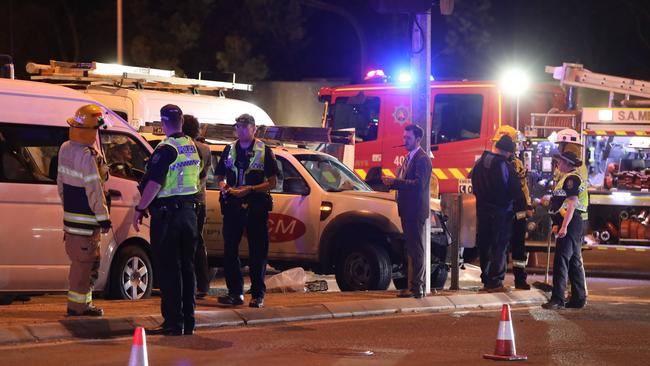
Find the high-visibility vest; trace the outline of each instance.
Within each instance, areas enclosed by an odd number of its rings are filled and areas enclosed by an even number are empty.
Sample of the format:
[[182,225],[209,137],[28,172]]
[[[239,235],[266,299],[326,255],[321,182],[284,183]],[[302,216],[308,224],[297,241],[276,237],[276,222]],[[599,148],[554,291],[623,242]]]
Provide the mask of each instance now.
[[235,163],[237,161],[236,142],[231,144],[230,145],[229,154],[227,160],[226,165],[234,174],[236,181],[236,185],[246,185],[246,175],[253,171],[264,171],[265,155],[265,143],[259,140],[255,140],[253,147],[254,155],[250,159],[248,168],[244,171],[240,181],[239,173]]
[[169,137],[159,143],[158,147],[167,145],[175,149],[177,153],[177,157],[170,165],[163,185],[157,196],[160,198],[175,196],[189,195],[197,193],[199,189],[199,177],[201,166],[200,157],[194,144],[190,137],[184,136],[179,138]]
[[[575,170],[571,171],[571,172],[564,174],[560,177],[555,189],[553,192],[553,196],[560,197],[566,197],[567,195],[566,191],[563,189],[566,178],[570,176],[574,176],[579,178],[581,182],[579,188],[578,200],[576,204],[575,209],[579,211],[583,220],[585,220],[588,206],[588,194],[587,185],[586,181],[581,178],[579,173]],[[560,212],[567,209],[568,203],[566,199],[565,199],[560,208]]]

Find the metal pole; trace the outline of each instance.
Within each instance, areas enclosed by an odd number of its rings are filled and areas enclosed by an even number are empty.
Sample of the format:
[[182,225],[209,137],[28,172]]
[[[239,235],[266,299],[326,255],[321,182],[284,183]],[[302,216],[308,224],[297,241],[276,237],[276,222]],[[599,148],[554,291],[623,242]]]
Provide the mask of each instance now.
[[[423,13],[415,14],[412,35],[412,45],[411,68],[413,76],[413,82],[411,96],[412,123],[416,124],[424,130],[424,134],[421,145],[427,156],[431,156],[430,144],[431,130],[431,90],[430,86],[431,64],[431,44],[430,40],[431,28],[431,8]],[[424,239],[425,251],[425,293],[430,293],[431,289],[431,240],[430,216],[425,227],[425,235]],[[426,196],[430,197],[429,185],[426,186],[427,191]]]
[[123,24],[122,8],[123,10],[122,3],[123,0],[117,0],[117,64],[123,64],[123,29],[122,22]]

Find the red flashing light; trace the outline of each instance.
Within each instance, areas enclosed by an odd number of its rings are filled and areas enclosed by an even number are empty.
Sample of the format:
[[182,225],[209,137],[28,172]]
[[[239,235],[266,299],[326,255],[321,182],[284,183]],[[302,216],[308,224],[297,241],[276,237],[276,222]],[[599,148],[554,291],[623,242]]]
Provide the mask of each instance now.
[[375,70],[372,70],[367,73],[364,79],[366,81],[372,80],[375,79],[384,79],[387,77],[386,76],[383,70],[379,69]]

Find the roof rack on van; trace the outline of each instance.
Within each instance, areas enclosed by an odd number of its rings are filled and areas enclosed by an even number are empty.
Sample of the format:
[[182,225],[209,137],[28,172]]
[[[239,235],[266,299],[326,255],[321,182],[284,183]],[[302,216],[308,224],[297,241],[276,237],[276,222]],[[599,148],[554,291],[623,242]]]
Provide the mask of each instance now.
[[[321,144],[339,144],[350,145],[354,144],[355,131],[337,130],[333,132],[330,128],[312,127],[271,126],[258,126],[255,137],[261,139],[270,144],[276,145],[293,144],[298,145]],[[209,124],[201,123],[201,135],[208,139],[229,142],[237,140],[234,125],[224,124]],[[153,122],[141,127],[139,132],[163,135],[162,127],[159,122]]]
[[234,74],[231,82],[195,79],[176,77],[174,70],[167,70],[94,62],[67,62],[51,60],[48,65],[33,63],[28,63],[26,67],[27,73],[32,74],[31,79],[36,80],[69,83],[75,85],[107,85],[119,87],[129,87],[140,89],[172,90],[197,92],[198,91],[214,91],[235,90],[252,91],[254,87],[250,84],[236,83]]

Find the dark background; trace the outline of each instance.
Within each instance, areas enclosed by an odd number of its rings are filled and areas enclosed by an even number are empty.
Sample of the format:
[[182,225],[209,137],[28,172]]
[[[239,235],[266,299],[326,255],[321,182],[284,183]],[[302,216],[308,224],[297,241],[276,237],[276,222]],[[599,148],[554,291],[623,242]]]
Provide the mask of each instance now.
[[[408,68],[410,49],[410,16],[378,14],[367,0],[124,0],[124,44],[125,64],[175,69],[181,74],[194,78],[203,70],[205,78],[223,79],[226,72],[236,72],[239,81],[252,82],[263,80],[299,80],[319,78],[360,80],[364,71],[377,67],[394,74],[401,68]],[[453,16],[441,16],[435,0],[432,19],[432,73],[438,79],[488,79],[497,77],[499,69],[516,64],[528,69],[536,79],[544,79],[543,65],[559,65],[563,62],[580,62],[593,71],[635,78],[650,79],[650,1],[638,0],[457,0]],[[18,78],[27,78],[23,67],[28,60],[46,64],[48,60],[116,62],[116,2],[112,0],[0,0],[0,51],[14,56]],[[365,47],[365,61],[361,60],[359,34]]]

